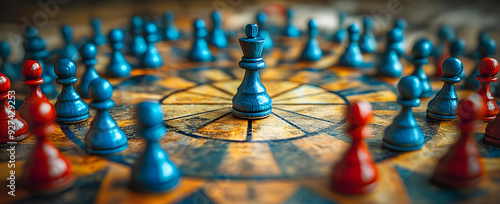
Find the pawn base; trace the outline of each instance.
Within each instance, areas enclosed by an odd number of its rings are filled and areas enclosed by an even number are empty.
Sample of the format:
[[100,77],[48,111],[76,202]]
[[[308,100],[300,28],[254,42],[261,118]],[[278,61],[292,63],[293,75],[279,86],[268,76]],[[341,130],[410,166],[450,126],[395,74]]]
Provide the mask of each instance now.
[[101,155],[107,155],[116,153],[120,152],[124,150],[128,147],[128,143],[124,144],[126,145],[121,146],[111,149],[96,149],[88,148],[87,151],[92,154]]
[[151,192],[156,193],[154,192],[160,193],[162,192],[174,190],[177,186],[180,180],[181,179],[173,179],[169,181],[164,183],[158,184],[146,184],[136,181],[132,181],[130,184],[130,188],[136,191],[141,192]]
[[70,124],[82,122],[87,120],[90,116],[90,115],[88,112],[87,114],[80,116],[76,117],[68,118],[57,117],[56,120],[58,122]]
[[435,184],[436,185],[451,188],[470,188],[475,186],[479,184],[481,180],[480,176],[476,178],[470,179],[461,179],[439,174],[440,175],[435,174],[432,179],[431,182]]
[[336,191],[341,193],[352,194],[364,194],[372,192],[376,188],[377,184],[377,183],[375,180],[374,182],[361,186],[351,186],[343,184],[337,185],[332,185],[332,189]]
[[233,108],[232,107],[232,111],[234,115],[240,118],[247,119],[260,119],[268,117],[272,112],[272,108],[270,108],[270,109],[258,112],[245,112],[239,111]]
[[14,142],[18,142],[27,138],[29,134],[27,132],[26,134],[22,134],[17,136],[14,136],[14,139],[10,139],[9,137],[1,138],[0,139],[0,143]]
[[43,188],[41,184],[37,184],[38,187],[33,186],[30,182],[32,181],[25,181],[25,186],[32,191],[33,191],[34,194],[44,196],[48,196],[58,194],[67,190],[74,186],[74,179],[72,175],[71,175],[64,177],[49,183],[43,184]]
[[414,146],[399,146],[392,144],[389,143],[384,140],[383,143],[384,146],[390,149],[396,150],[399,151],[412,151],[420,149],[423,147],[423,144],[418,145]]
[[486,134],[484,134],[483,139],[488,143],[498,146],[500,146],[500,139],[494,138]]
[[453,120],[457,118],[459,117],[456,115],[451,116],[449,115],[441,115],[433,113],[428,110],[426,112],[428,117],[436,120],[443,121],[448,121]]

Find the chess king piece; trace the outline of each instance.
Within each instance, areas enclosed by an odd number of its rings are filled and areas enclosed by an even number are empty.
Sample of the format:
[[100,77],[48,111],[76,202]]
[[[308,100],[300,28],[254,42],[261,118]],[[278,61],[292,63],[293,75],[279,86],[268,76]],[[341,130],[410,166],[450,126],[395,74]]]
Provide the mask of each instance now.
[[8,78],[15,84],[15,82],[22,80],[22,77],[18,69],[16,68],[10,63],[9,58],[11,54],[10,46],[7,42],[3,41],[1,42],[0,43],[0,55],[2,63],[1,62],[0,68],[0,72],[4,74]]
[[131,18],[132,36],[133,34],[132,41],[130,47],[130,51],[131,55],[139,59],[143,56],[147,49],[147,45],[145,40],[142,34],[143,32],[143,25],[144,25],[143,21],[140,17],[136,16],[135,16]]
[[55,65],[55,71],[58,76],[56,80],[58,84],[62,85],[62,90],[58,97],[55,104],[56,112],[56,121],[64,123],[77,123],[86,120],[90,117],[88,104],[81,99],[79,95],[75,90],[73,86],[78,80],[75,76],[76,70],[76,65],[72,60],[68,59],[60,59]]
[[361,51],[364,53],[374,53],[377,49],[377,43],[375,37],[373,33],[374,25],[373,19],[372,18],[368,16],[364,16],[363,19],[363,27],[364,33],[361,39],[360,46]]
[[287,24],[285,30],[284,35],[288,37],[295,38],[300,36],[300,31],[293,23],[293,21],[295,17],[295,9],[291,7],[290,6],[287,10],[286,17]]
[[78,87],[77,88],[77,92],[81,97],[86,98],[90,98],[88,90],[90,84],[93,79],[100,78],[100,77],[96,70],[94,66],[98,63],[96,58],[97,54],[97,50],[96,46],[91,43],[85,43],[80,49],[80,54],[82,58],[82,64],[84,64],[86,68],[84,73],[82,77],[81,76],[81,81]]
[[[481,42],[480,46],[479,47],[479,55],[480,59],[486,58],[489,57],[493,57],[497,48],[496,41],[492,39],[488,39],[488,40]],[[466,78],[464,88],[468,90],[476,90],[479,86],[480,82],[476,80],[476,76],[479,75],[478,69],[474,68],[470,75]]]
[[427,64],[428,62],[428,58],[431,54],[433,49],[433,45],[432,44],[429,40],[425,39],[419,39],[414,45],[412,50],[413,58],[414,72],[410,75],[418,77],[416,78],[420,79],[420,82],[422,91],[422,95],[418,97],[429,97],[433,95],[432,89],[427,76],[423,70],[423,66]]
[[345,39],[347,36],[347,32],[344,25],[347,18],[347,13],[344,11],[340,11],[338,14],[338,29],[336,33],[335,33],[333,37],[333,41],[337,43],[342,43]]
[[107,65],[106,75],[110,77],[114,77],[116,78],[130,76],[131,66],[127,61],[120,50],[123,49],[124,45],[124,36],[122,31],[117,29],[114,29],[109,32],[108,36],[109,38],[109,42],[112,49],[111,59],[108,66]]
[[212,61],[215,59],[212,55],[206,40],[204,39],[207,35],[207,31],[205,23],[202,19],[196,19],[193,23],[194,32],[194,36],[192,48],[189,53],[189,59],[196,62],[205,62]]
[[259,12],[256,17],[257,23],[260,28],[259,30],[258,37],[264,38],[264,45],[263,49],[266,50],[267,50],[271,49],[274,45],[273,41],[270,34],[267,29],[268,29],[267,18],[267,14],[264,12]]
[[41,76],[43,71],[41,65],[37,62],[33,60],[25,60],[21,65],[21,73],[25,79],[23,80],[24,84],[30,88],[29,93],[24,100],[23,104],[19,107],[18,111],[21,117],[24,118],[32,117],[31,113],[27,109],[28,104],[32,103],[32,102],[40,100],[44,100],[49,101],[46,97],[42,92],[39,85],[43,84],[44,80]]
[[30,157],[27,159],[22,172],[22,183],[29,189],[33,191],[37,194],[41,194],[45,195],[50,194],[55,194],[63,191],[71,187],[74,182],[74,177],[71,170],[71,165],[70,163],[49,140],[53,133],[58,127],[55,122],[56,117],[55,108],[46,100],[37,99],[26,105],[26,110],[30,113],[30,117],[26,119],[29,125],[31,134],[36,135],[37,139],[36,145],[34,146]]
[[164,35],[164,39],[166,39],[170,41],[173,41],[179,39],[180,35],[175,23],[174,13],[172,11],[168,11],[164,13],[165,26]]
[[368,101],[364,100],[352,103],[347,110],[347,119],[350,125],[347,131],[352,136],[352,142],[350,148],[345,153],[341,160],[335,165],[333,169],[331,186],[334,190],[342,193],[355,194],[361,194],[368,193],[374,190],[377,184],[378,172],[369,150],[363,139],[370,136],[373,133],[368,124],[372,114],[371,104]]
[[222,13],[218,11],[214,11],[212,14],[213,28],[210,34],[209,43],[213,45],[218,48],[223,48],[227,47],[228,43],[228,41],[226,37],[225,32],[222,27]]
[[163,62],[159,53],[154,43],[160,41],[160,36],[158,35],[158,31],[156,26],[154,23],[148,22],[149,23],[145,23],[144,28],[146,39],[147,45],[147,49],[145,53],[142,58],[141,62],[145,68],[158,68],[162,66]]
[[407,27],[407,23],[405,19],[401,18],[398,18],[395,22],[394,28],[399,28],[401,31],[401,40],[399,41],[398,42],[396,46],[398,48],[396,49],[399,56],[404,56],[408,49],[407,44],[405,37],[405,31]]
[[397,49],[400,49],[398,47],[399,43],[402,39],[403,34],[400,28],[393,28],[387,35],[387,41],[386,50],[377,69],[377,75],[381,76],[390,77],[399,77],[402,75],[403,67],[399,59],[398,53]]
[[138,122],[140,127],[139,132],[142,137],[147,141],[145,150],[137,160],[132,169],[131,187],[139,191],[148,192],[156,192],[169,190],[173,188],[178,184],[181,177],[181,173],[175,165],[169,158],[168,154],[161,146],[158,140],[161,139],[167,130],[163,124],[163,116],[160,104],[156,102],[149,101],[138,104],[137,109],[137,114]]
[[61,28],[61,32],[65,43],[65,45],[61,51],[61,57],[64,58],[68,58],[74,61],[78,61],[79,57],[79,55],[77,47],[74,43],[73,40],[73,30],[71,26],[67,25],[63,25]]
[[460,74],[463,70],[463,65],[461,61],[457,58],[447,58],[443,63],[442,67],[444,75],[439,78],[445,83],[442,88],[429,103],[426,111],[428,116],[434,119],[441,120],[452,120],[457,118],[457,114],[456,110],[458,103],[458,96],[455,90],[454,84],[460,82]]
[[364,65],[364,61],[358,42],[360,39],[359,28],[354,24],[352,24],[348,29],[349,37],[350,41],[339,61],[339,65],[349,67],[361,67]]
[[[451,57],[457,58],[459,59],[465,55],[465,40],[461,39],[462,38],[457,38],[450,43],[449,48],[449,52]],[[465,79],[466,77],[465,71],[462,71],[460,75],[461,80],[462,79]]]
[[91,123],[91,127],[85,136],[85,143],[89,152],[93,154],[104,155],[116,153],[126,149],[128,145],[127,141],[127,137],[110,114],[109,111],[114,106],[114,102],[111,98],[113,93],[113,88],[110,82],[102,78],[97,78],[90,83],[89,90],[89,94],[92,99],[92,101],[89,106],[96,110],[96,115],[94,119]]
[[28,136],[28,126],[27,122],[23,119],[15,109],[13,103],[8,103],[15,100],[15,94],[10,91],[11,84],[9,79],[5,74],[0,73],[0,143],[15,142],[20,141],[24,139]]
[[96,17],[91,20],[91,24],[93,31],[92,43],[97,46],[99,46],[103,45],[107,43],[107,40],[102,30],[102,23],[100,19]]
[[497,61],[493,58],[486,57],[482,59],[479,64],[477,69],[479,73],[476,77],[480,84],[475,93],[482,98],[483,105],[488,110],[478,118],[486,121],[490,121],[494,120],[496,116],[499,112],[498,106],[491,92],[490,87],[490,83],[497,82],[498,80],[496,76],[499,70],[499,65]]
[[480,159],[479,150],[475,141],[473,132],[477,127],[476,121],[481,111],[481,99],[478,97],[469,97],[461,101],[457,109],[460,120],[457,123],[458,128],[462,131],[456,143],[452,145],[448,151],[438,162],[432,178],[433,182],[442,186],[454,188],[469,188],[477,185],[481,180],[484,169],[483,165]]
[[302,52],[300,59],[304,61],[317,61],[322,58],[323,53],[320,47],[318,42],[317,37],[319,34],[318,26],[315,20],[311,19],[308,24],[308,30],[309,38]]
[[246,27],[246,38],[240,38],[239,41],[244,55],[238,65],[241,68],[246,69],[244,78],[235,95],[232,100],[232,110],[233,114],[240,118],[255,119],[264,118],[270,115],[272,111],[272,101],[266,91],[266,89],[261,82],[259,75],[259,70],[265,68],[266,64],[261,56],[264,44],[264,38],[258,36],[258,28],[256,24],[248,24]]
[[394,119],[392,124],[384,130],[383,144],[388,148],[399,151],[413,151],[422,148],[424,144],[424,135],[417,123],[411,108],[420,106],[420,101],[419,97],[422,93],[421,82],[416,76],[407,76],[402,78],[401,79],[397,86],[399,94],[400,95],[397,102],[402,106],[402,110]]

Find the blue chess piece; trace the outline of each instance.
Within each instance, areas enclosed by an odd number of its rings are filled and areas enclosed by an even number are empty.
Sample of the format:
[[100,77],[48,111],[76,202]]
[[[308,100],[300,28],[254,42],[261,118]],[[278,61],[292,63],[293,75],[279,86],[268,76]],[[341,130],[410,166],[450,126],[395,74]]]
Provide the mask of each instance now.
[[23,43],[23,47],[25,51],[25,55],[24,58],[25,60],[29,58],[28,57],[29,53],[28,54],[29,47],[28,45],[30,40],[34,39],[35,38],[39,38],[38,33],[39,35],[38,29],[34,27],[30,26],[27,26],[23,31],[23,39],[24,37]]
[[478,39],[477,47],[475,51],[472,56],[472,58],[476,61],[481,59],[479,59],[480,55],[480,47],[481,43],[486,41],[490,39],[490,36],[488,32],[489,31],[483,30],[479,32]]
[[443,87],[429,103],[426,111],[428,116],[434,119],[441,120],[452,120],[457,118],[457,113],[456,109],[458,105],[458,96],[455,90],[454,84],[460,82],[460,74],[463,70],[463,64],[458,58],[450,57],[443,62],[442,68],[443,74],[440,78],[444,83]]
[[[465,54],[465,40],[460,38],[457,38],[450,43],[449,47],[450,57],[459,58],[464,56]],[[460,78],[463,79],[467,78],[466,77],[466,75],[464,71],[463,70],[460,74]]]
[[377,43],[375,37],[373,33],[374,25],[373,19],[372,18],[368,16],[363,16],[363,21],[364,33],[361,39],[360,46],[362,52],[367,53],[374,53],[377,49]]
[[193,22],[194,32],[194,36],[192,48],[189,53],[189,59],[196,62],[204,62],[213,61],[214,59],[212,55],[206,40],[204,39],[207,35],[207,31],[205,23],[202,19],[197,19]]
[[315,20],[311,19],[308,24],[308,30],[309,38],[303,50],[301,55],[300,60],[307,61],[317,61],[322,58],[323,53],[320,47],[318,42],[317,37],[319,34],[318,26]]
[[144,25],[144,29],[146,38],[147,45],[147,49],[141,60],[142,65],[146,68],[157,68],[161,67],[163,63],[160,54],[157,49],[155,45],[155,43],[159,41],[160,40],[160,36],[158,34],[156,25],[153,23],[149,22]]
[[113,29],[108,33],[109,41],[110,45],[113,51],[109,65],[107,66],[106,75],[110,77],[125,77],[130,75],[131,67],[131,66],[127,61],[120,50],[123,49],[124,45],[124,36],[122,31],[117,29]]
[[433,56],[437,59],[440,57],[443,52],[443,48],[444,50],[447,43],[448,44],[457,37],[454,29],[452,26],[447,25],[443,25],[439,28],[438,32],[438,36],[439,40],[438,44],[433,52]]
[[92,100],[90,107],[96,110],[96,116],[92,122],[89,130],[85,136],[84,140],[88,151],[93,154],[105,155],[119,152],[127,148],[128,144],[126,135],[120,128],[114,119],[110,116],[109,110],[114,107],[114,102],[111,98],[113,93],[113,88],[110,82],[103,78],[97,78],[90,83],[89,90],[89,94]]
[[[493,39],[489,39],[484,41],[480,44],[479,51],[480,51],[479,55],[480,59],[482,59],[488,57],[493,57],[495,53],[497,48],[496,41]],[[477,69],[479,62],[477,62],[477,64],[474,68],[470,75],[466,77],[464,88],[468,90],[475,90],[479,87],[480,83],[480,82],[476,80],[476,76],[479,75],[478,69]]]
[[348,30],[350,41],[343,54],[340,58],[339,60],[339,64],[340,66],[353,67],[362,67],[364,64],[364,60],[358,42],[360,39],[360,32],[358,27],[354,24],[350,25],[352,26],[349,26]]
[[212,14],[213,28],[210,34],[209,43],[213,45],[218,48],[223,48],[227,47],[228,43],[228,41],[226,37],[225,32],[222,28],[222,14],[218,11],[214,11]]
[[293,20],[295,17],[295,10],[291,7],[289,7],[286,14],[287,18],[286,17],[287,24],[285,30],[284,35],[288,37],[295,38],[300,36],[300,30],[293,24]]
[[73,86],[78,80],[75,76],[76,70],[76,64],[71,60],[66,58],[58,61],[55,65],[55,71],[58,76],[56,80],[58,84],[62,85],[62,90],[58,97],[56,102],[54,106],[56,110],[56,121],[64,123],[77,123],[88,119],[90,115],[88,105],[81,99],[79,95],[75,90]]
[[404,56],[408,49],[407,44],[405,37],[405,31],[407,27],[407,23],[405,19],[401,18],[398,18],[395,22],[395,27],[400,29],[402,33],[402,40],[398,42],[397,46],[397,50],[398,54],[400,57]]
[[246,38],[240,38],[239,41],[244,55],[238,65],[241,68],[246,69],[244,78],[240,86],[238,87],[236,95],[232,98],[232,111],[234,115],[241,118],[254,119],[264,118],[270,115],[272,111],[272,101],[260,79],[259,74],[259,70],[265,68],[266,64],[261,56],[264,44],[264,38],[258,36],[258,28],[256,24],[247,24],[246,29]]
[[400,95],[397,102],[402,106],[401,112],[395,117],[392,124],[387,127],[384,131],[383,143],[385,147],[399,151],[413,151],[422,148],[424,143],[424,135],[418,125],[411,108],[420,106],[420,100],[419,98],[422,93],[422,89],[420,81],[416,76],[405,76],[399,81],[397,86],[399,94]]
[[158,141],[167,131],[163,124],[163,116],[159,102],[146,101],[137,105],[138,121],[140,128],[139,132],[146,141],[146,147],[143,153],[138,158],[132,169],[131,187],[136,190],[143,192],[159,192],[169,190],[176,186],[181,178],[181,174],[179,170],[169,158],[168,154],[161,146]]
[[170,41],[173,41],[179,39],[180,35],[175,23],[174,13],[170,11],[166,11],[164,15],[165,25],[164,35],[164,39],[166,39]]
[[131,20],[132,34],[132,41],[130,47],[130,54],[135,57],[140,59],[143,56],[147,49],[147,45],[145,40],[142,34],[143,30],[143,20],[139,17],[137,16],[133,16]]
[[81,76],[81,81],[78,87],[77,86],[77,91],[80,96],[84,98],[90,98],[88,90],[90,83],[95,79],[100,77],[96,70],[94,66],[98,63],[96,58],[97,54],[97,50],[96,46],[91,43],[85,43],[80,49],[80,54],[82,58],[82,62],[86,67],[85,71],[82,77]]
[[267,14],[264,12],[259,12],[256,17],[257,23],[260,28],[259,30],[258,37],[264,38],[264,45],[263,49],[266,50],[267,50],[271,49],[274,45],[273,41],[270,34],[267,29],[268,29],[267,20]]
[[0,66],[0,72],[4,74],[9,78],[11,82],[16,82],[22,80],[23,80],[23,78],[19,69],[17,69],[10,63],[9,58],[11,53],[10,46],[7,42],[3,41],[1,42],[0,43],[0,55],[2,62]]
[[99,46],[103,45],[107,43],[107,40],[102,30],[102,23],[100,19],[96,17],[91,20],[91,24],[94,34],[92,38],[92,41],[94,45]]
[[377,74],[381,76],[392,77],[399,77],[402,75],[403,67],[399,59],[398,54],[399,43],[402,39],[403,32],[398,28],[393,28],[387,35],[387,41],[386,50],[377,69]]
[[421,87],[422,91],[422,95],[419,97],[429,97],[433,95],[432,89],[428,79],[428,77],[424,72],[422,67],[428,63],[428,57],[432,54],[433,46],[431,42],[427,39],[419,39],[414,45],[412,49],[412,51],[413,57],[412,62],[414,66],[414,72],[410,75],[418,77],[420,80]]
[[68,58],[74,61],[77,61],[79,58],[78,50],[76,45],[74,44],[73,39],[73,30],[71,26],[67,25],[63,25],[61,28],[61,32],[65,43],[65,45],[61,51],[61,57],[64,58]]
[[344,11],[340,11],[338,15],[338,29],[336,33],[335,33],[333,37],[333,41],[337,43],[342,43],[345,39],[347,36],[347,32],[344,25],[347,18],[347,13]]

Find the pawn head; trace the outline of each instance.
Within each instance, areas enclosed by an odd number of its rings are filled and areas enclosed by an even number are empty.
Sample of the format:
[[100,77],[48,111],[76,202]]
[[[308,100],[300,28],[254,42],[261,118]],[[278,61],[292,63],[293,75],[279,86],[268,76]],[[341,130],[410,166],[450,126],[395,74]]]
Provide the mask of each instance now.
[[479,48],[481,56],[481,58],[493,56],[497,48],[496,41],[493,39],[488,39],[486,40],[481,42]]
[[108,33],[108,37],[110,41],[110,42],[114,43],[119,42],[123,42],[124,38],[124,36],[123,31],[122,31],[118,29],[113,29]]
[[418,98],[422,95],[423,89],[422,91],[421,83],[419,78],[415,76],[406,76],[402,78],[401,78],[397,85],[398,91],[402,99],[407,100],[411,99]]
[[294,17],[295,15],[295,9],[292,7],[288,7],[287,12],[286,14],[288,19],[290,19]]
[[401,29],[397,27],[395,27],[388,33],[387,34],[387,41],[391,43],[399,42],[403,40],[403,33]]
[[457,39],[451,42],[450,47],[450,51],[451,55],[454,55],[458,57],[458,56],[462,56],[465,50],[465,40],[460,38],[457,38]]
[[340,11],[338,14],[338,16],[339,20],[341,26],[347,18],[347,12],[343,11]]
[[444,75],[447,76],[453,77],[460,76],[463,70],[463,65],[460,59],[452,57],[450,57],[445,60],[442,65],[442,70]]
[[481,42],[485,41],[491,38],[490,37],[490,36],[488,32],[489,31],[483,30],[479,33],[478,37],[478,41]]
[[97,53],[97,49],[95,45],[91,43],[86,43],[80,47],[80,55],[81,55],[83,59],[94,59],[96,57]]
[[221,12],[216,10],[217,11],[213,11],[212,16],[211,16],[213,21],[216,22],[220,22],[222,19],[222,14]]
[[348,30],[349,34],[353,34],[358,33],[360,32],[359,27],[355,24],[351,24],[348,28]]
[[32,26],[27,26],[23,31],[23,37],[26,39],[30,39],[35,37],[38,36],[38,32],[39,33],[37,28]]
[[11,84],[11,83],[8,77],[2,73],[0,73],[0,94],[2,94],[6,93],[10,90]]
[[439,39],[445,41],[443,40],[449,41],[453,40],[455,37],[455,31],[453,27],[449,25],[443,25],[439,28],[438,35]]
[[37,79],[41,77],[43,71],[41,66],[37,61],[33,60],[25,60],[21,65],[20,69],[21,73],[26,80],[32,80]]
[[480,75],[484,77],[490,77],[494,76],[498,73],[499,69],[499,66],[498,61],[493,58],[487,57],[488,58],[483,58],[480,62],[478,66],[478,70]]
[[101,20],[97,17],[93,17],[95,18],[92,18],[91,22],[91,26],[92,26],[94,30],[99,30],[102,24]]
[[163,122],[163,115],[161,107],[159,103],[158,102],[150,101],[145,101],[147,102],[142,102],[138,104],[137,108],[138,118],[140,124],[145,127],[151,127],[162,124]]
[[193,26],[195,30],[202,30],[206,29],[206,25],[204,20],[197,18],[199,19],[197,19],[193,22]]
[[74,62],[70,59],[65,58],[56,62],[54,69],[54,70],[56,74],[59,78],[69,78],[74,76],[76,72],[76,66]]
[[94,101],[105,101],[111,99],[113,92],[113,88],[110,82],[107,80],[103,78],[97,78],[93,80],[92,80],[90,84],[89,85],[89,94],[90,98]]
[[355,101],[350,104],[347,111],[347,119],[351,126],[358,127],[366,125],[371,118],[372,116],[372,107],[370,103],[366,100],[358,100],[360,101]]
[[395,22],[395,26],[393,27],[396,27],[402,30],[405,30],[407,26],[407,22],[406,20],[402,18],[398,18]]
[[0,55],[5,61],[6,59],[11,53],[10,46],[7,42],[3,41],[1,42],[0,43]]
[[480,115],[485,112],[485,108],[482,105],[482,98],[478,95],[476,93],[465,98],[459,102],[457,109],[457,114],[461,121],[464,122],[469,122],[474,121],[478,119]]
[[254,38],[258,36],[258,28],[257,24],[247,24],[245,28],[245,31],[247,38]]
[[133,16],[131,20],[131,23],[133,27],[137,29],[137,28],[140,29],[141,29],[143,25],[143,21],[142,18],[141,18],[138,16]]
[[40,38],[32,38],[32,39],[28,41],[27,48],[30,51],[34,51],[34,52],[38,51],[42,51],[46,49],[46,44],[44,40]]
[[147,22],[146,24],[145,22],[144,29],[145,33],[148,35],[156,34],[158,30],[156,25],[155,24],[151,22]]
[[309,35],[313,36],[317,36],[319,34],[318,27],[316,20],[312,19],[308,22],[308,27]]
[[174,19],[174,13],[171,11],[167,11],[164,13],[164,17],[166,21],[173,21]]
[[266,13],[261,11],[261,12],[258,13],[256,17],[256,19],[259,25],[261,25],[267,21],[267,15]]
[[73,34],[72,28],[68,25],[63,25],[61,28],[61,32],[64,40],[67,44],[72,42]]
[[363,25],[365,30],[368,30],[373,28],[374,24],[373,19],[369,16],[364,16],[363,19]]
[[433,48],[433,46],[431,42],[427,39],[423,38],[423,39],[418,40],[414,45],[412,49],[412,53],[414,58],[426,58],[430,56],[432,52]]

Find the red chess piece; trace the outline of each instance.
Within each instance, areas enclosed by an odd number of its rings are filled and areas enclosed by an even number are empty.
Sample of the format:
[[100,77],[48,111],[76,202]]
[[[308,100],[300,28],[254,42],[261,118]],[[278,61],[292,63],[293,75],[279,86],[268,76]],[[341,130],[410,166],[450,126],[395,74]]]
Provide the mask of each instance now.
[[71,167],[69,162],[50,141],[48,138],[54,132],[57,127],[55,123],[56,116],[55,109],[48,101],[42,100],[35,101],[31,101],[25,108],[32,115],[27,120],[30,126],[30,132],[37,136],[37,143],[34,148],[30,158],[27,160],[23,170],[23,181],[29,189],[41,194],[53,194],[64,190],[72,186],[74,179],[71,171]]
[[[22,140],[28,136],[28,125],[26,121],[15,111],[13,101],[14,103],[14,94],[9,93],[11,85],[10,80],[4,74],[0,73],[0,143],[13,142]],[[12,99],[11,103],[8,102]]]
[[476,91],[477,94],[481,96],[482,100],[483,106],[487,108],[487,110],[484,114],[480,116],[480,119],[487,121],[491,121],[495,119],[496,116],[499,112],[499,110],[494,97],[493,96],[490,89],[490,83],[498,81],[496,75],[499,70],[499,65],[497,61],[493,58],[486,57],[488,58],[483,58],[480,62],[478,66],[479,75],[476,76],[476,80],[480,81],[480,85]]
[[350,125],[347,131],[352,137],[352,144],[343,157],[335,166],[333,170],[331,188],[339,192],[353,194],[363,194],[373,191],[376,185],[378,176],[378,172],[371,155],[363,139],[371,135],[372,132],[368,125],[368,122],[371,118],[372,111],[371,104],[366,101],[359,101],[351,104],[348,109],[347,121],[349,121]]
[[466,188],[475,186],[479,183],[483,174],[483,165],[480,159],[478,148],[474,138],[473,133],[477,126],[476,120],[478,119],[482,111],[481,97],[477,96],[473,97],[469,97],[460,102],[457,108],[458,115],[460,119],[457,123],[458,128],[461,130],[461,134],[457,141],[439,161],[432,177],[433,181],[439,185],[455,188]]
[[30,112],[26,110],[26,106],[33,101],[43,100],[48,101],[46,97],[42,92],[39,86],[45,81],[41,78],[42,72],[42,67],[37,61],[33,60],[27,60],[22,63],[21,68],[21,73],[25,79],[24,82],[25,85],[30,87],[30,91],[23,103],[19,108],[18,111],[21,117],[26,119],[30,116]]
[[499,146],[500,146],[500,113],[496,116],[495,120],[491,121],[486,127],[483,139],[487,142],[494,145]]
[[442,76],[443,76],[442,65],[444,61],[450,57],[451,57],[448,49],[443,49],[442,53],[439,56],[435,63],[436,68],[435,77],[438,78]]

